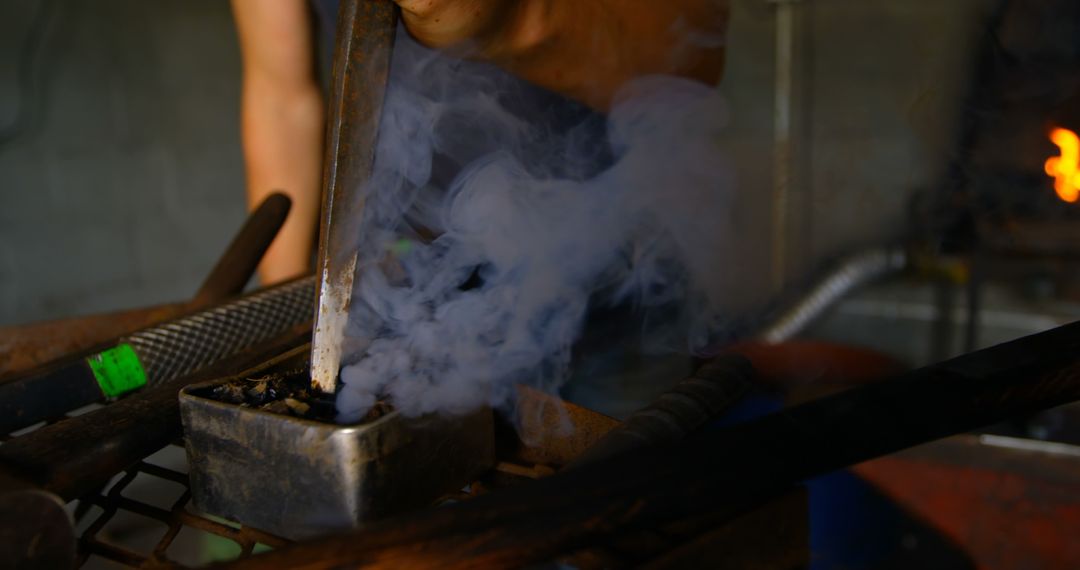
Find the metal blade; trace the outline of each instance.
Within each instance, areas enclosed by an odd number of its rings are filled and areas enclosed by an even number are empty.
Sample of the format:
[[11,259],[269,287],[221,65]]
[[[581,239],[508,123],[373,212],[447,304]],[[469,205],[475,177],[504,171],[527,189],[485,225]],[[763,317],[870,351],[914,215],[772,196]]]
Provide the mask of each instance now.
[[380,116],[388,78],[397,16],[395,4],[389,0],[344,0],[340,7],[328,117],[322,212],[316,273],[319,281],[311,356],[312,387],[328,393],[334,393],[342,355],[341,348],[351,300],[356,261],[357,227],[363,207],[361,192],[372,172]]

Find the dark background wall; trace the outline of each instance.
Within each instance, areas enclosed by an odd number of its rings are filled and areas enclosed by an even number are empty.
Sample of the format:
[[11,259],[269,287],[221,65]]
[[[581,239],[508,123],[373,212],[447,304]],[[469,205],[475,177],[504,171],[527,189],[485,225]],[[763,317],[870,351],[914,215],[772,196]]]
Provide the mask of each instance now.
[[[238,135],[239,58],[228,3],[223,0],[10,0],[0,3],[0,125],[5,125],[22,109],[30,109],[32,120],[16,138],[0,140],[0,325],[183,299],[192,293],[243,218],[243,177]],[[767,291],[776,286],[769,259],[772,240],[786,240],[785,280],[789,282],[830,256],[900,234],[910,194],[933,186],[952,150],[957,112],[970,72],[972,50],[993,0],[918,1],[872,0],[794,0],[797,10],[794,66],[792,172],[785,229],[773,228],[776,4],[766,0],[734,0],[727,73],[721,88],[731,106],[731,126],[725,142],[740,194],[735,206],[746,247],[761,259],[739,269],[749,289]],[[20,99],[19,65],[30,56],[35,106]],[[33,25],[40,8],[52,8],[44,26]],[[27,51],[25,38],[34,32],[41,49]]]
[[[781,0],[733,0],[727,67],[720,89],[731,105],[731,126],[724,140],[743,201],[741,213],[753,222],[745,225],[745,246],[758,248],[770,275],[761,286],[775,290],[778,283],[797,283],[824,261],[858,248],[902,235],[911,196],[935,187],[954,151],[959,114],[972,72],[973,61],[990,13],[999,0]],[[778,4],[788,4],[794,9],[791,106],[791,154],[784,228],[773,227],[776,180],[774,134]],[[781,276],[774,276],[770,257],[774,239],[785,242]]]
[[[238,135],[239,57],[228,4],[219,0],[102,0],[11,0],[0,3],[0,125],[9,125],[20,112],[31,118],[13,138],[0,140],[0,325],[184,299],[192,294],[244,217],[243,176]],[[30,57],[33,101],[21,98],[20,66]],[[50,11],[44,20],[36,19],[41,9]]]

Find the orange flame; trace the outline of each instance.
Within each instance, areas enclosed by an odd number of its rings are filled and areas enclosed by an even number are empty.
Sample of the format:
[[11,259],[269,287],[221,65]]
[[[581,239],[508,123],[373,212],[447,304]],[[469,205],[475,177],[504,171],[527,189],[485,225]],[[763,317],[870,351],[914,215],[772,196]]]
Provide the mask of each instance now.
[[1080,197],[1080,138],[1075,132],[1061,128],[1055,128],[1050,135],[1050,140],[1060,148],[1061,156],[1049,158],[1045,163],[1045,170],[1048,175],[1055,178],[1055,190],[1061,200],[1072,203],[1077,202]]

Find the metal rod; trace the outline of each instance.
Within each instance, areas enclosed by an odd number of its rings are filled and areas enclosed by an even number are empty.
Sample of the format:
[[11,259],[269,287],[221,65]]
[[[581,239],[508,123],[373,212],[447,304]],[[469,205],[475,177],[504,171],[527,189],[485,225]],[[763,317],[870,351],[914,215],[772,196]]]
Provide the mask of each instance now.
[[754,370],[747,358],[730,355],[712,360],[701,367],[690,377],[679,382],[646,407],[635,412],[606,434],[568,466],[576,467],[644,447],[675,443],[722,414],[742,400],[751,386]]
[[289,357],[288,351],[302,345],[310,335],[310,324],[303,324],[284,332],[275,338],[242,351],[198,372],[143,391],[97,410],[58,422],[5,442],[0,448],[0,474],[5,473],[58,495],[68,502],[98,489],[115,475],[170,443],[180,435],[181,427],[177,392],[186,385],[238,373],[262,364],[271,359]]
[[286,195],[275,192],[267,197],[248,217],[241,228],[202,284],[192,300],[194,306],[208,306],[240,294],[250,280],[266,251],[274,240],[285,221],[291,208],[291,201]]
[[313,386],[326,393],[334,393],[341,360],[341,346],[350,305],[357,260],[356,244],[359,237],[356,232],[363,204],[363,192],[372,172],[381,110],[389,73],[396,19],[396,8],[391,0],[344,0],[340,6],[332,79],[323,180],[324,184],[316,275],[318,280],[315,322],[311,352]]
[[1075,323],[904,374],[894,379],[854,389],[723,430],[705,431],[679,445],[644,449],[561,472],[548,478],[467,501],[385,521],[355,532],[290,546],[236,563],[233,568],[434,567],[443,568],[518,567],[600,542],[628,529],[657,528],[682,517],[701,514],[734,516],[808,478],[954,434],[966,432],[1010,417],[1080,400],[1080,323]]
[[787,281],[789,208],[792,180],[792,124],[794,77],[794,67],[795,3],[799,0],[772,0],[776,7],[774,117],[774,154],[772,210],[772,276],[775,291],[781,291]]
[[985,276],[987,257],[982,250],[981,246],[977,245],[971,255],[969,277],[965,287],[967,295],[965,308],[964,335],[964,351],[970,352],[978,348],[981,325],[982,310],[985,281]]

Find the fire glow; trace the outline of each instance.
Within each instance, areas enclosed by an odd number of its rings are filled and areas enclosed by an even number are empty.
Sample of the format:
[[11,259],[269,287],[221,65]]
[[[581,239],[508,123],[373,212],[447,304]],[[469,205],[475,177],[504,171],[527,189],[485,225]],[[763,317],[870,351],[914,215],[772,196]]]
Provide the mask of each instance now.
[[1059,198],[1065,202],[1074,203],[1080,198],[1080,138],[1075,132],[1062,128],[1055,128],[1050,134],[1050,140],[1060,148],[1060,156],[1052,157],[1045,162],[1045,170],[1047,174],[1055,179],[1055,190]]

